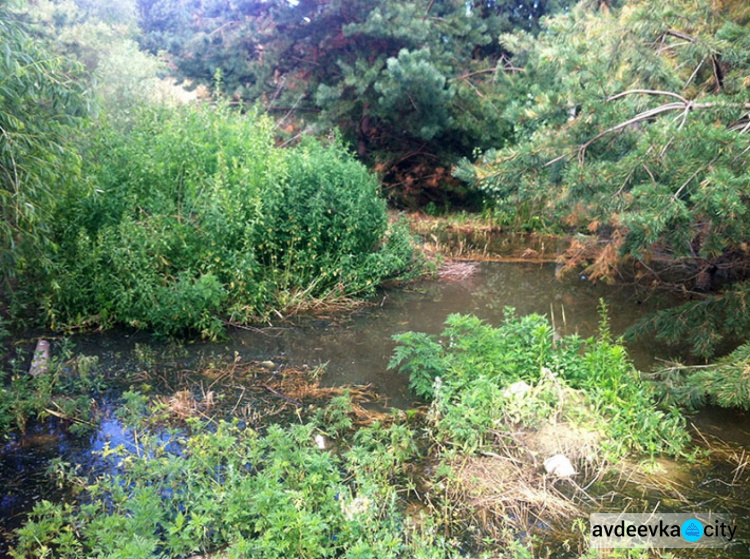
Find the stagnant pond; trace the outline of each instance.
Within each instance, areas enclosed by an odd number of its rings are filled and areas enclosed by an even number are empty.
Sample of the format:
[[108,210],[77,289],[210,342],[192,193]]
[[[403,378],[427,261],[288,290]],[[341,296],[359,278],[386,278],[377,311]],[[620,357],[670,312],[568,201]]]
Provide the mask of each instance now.
[[[199,360],[232,358],[235,354],[244,360],[271,361],[289,366],[325,366],[323,382],[330,385],[351,384],[370,384],[389,406],[405,409],[418,404],[408,390],[407,378],[386,368],[394,346],[391,335],[410,330],[439,333],[449,313],[472,313],[495,325],[501,322],[506,306],[514,307],[518,314],[538,313],[554,316],[555,327],[561,334],[578,333],[585,337],[596,333],[599,317],[597,308],[601,298],[607,303],[613,333],[620,334],[637,319],[675,301],[628,286],[594,285],[581,276],[558,281],[555,265],[485,262],[476,264],[473,272],[448,280],[423,282],[403,288],[381,291],[368,307],[351,314],[330,319],[307,319],[262,330],[231,330],[229,340],[219,343],[196,343],[176,346],[138,332],[118,331],[75,337],[76,352],[99,356],[102,367],[123,371],[156,364],[187,369]],[[62,434],[53,427],[32,429],[26,437],[11,442],[0,450],[0,531],[17,525],[36,500],[60,498],[54,483],[44,471],[54,457],[81,466],[82,474],[94,464],[90,451],[102,449],[108,440],[115,444],[124,436],[117,420],[105,409],[105,417],[95,434],[82,439]],[[747,533],[749,518],[743,504],[750,488],[731,484],[734,475],[728,465],[718,463],[681,471],[687,490],[696,487],[696,502],[715,491],[738,504],[731,508],[746,521],[739,529]],[[750,445],[750,418],[736,411],[707,410],[691,419],[701,432],[727,440],[727,448],[742,454]],[[632,358],[642,371],[651,367],[656,357],[669,358],[668,349],[643,340],[629,347]],[[0,541],[0,558],[8,547]],[[747,545],[742,553],[735,557],[750,556]]]

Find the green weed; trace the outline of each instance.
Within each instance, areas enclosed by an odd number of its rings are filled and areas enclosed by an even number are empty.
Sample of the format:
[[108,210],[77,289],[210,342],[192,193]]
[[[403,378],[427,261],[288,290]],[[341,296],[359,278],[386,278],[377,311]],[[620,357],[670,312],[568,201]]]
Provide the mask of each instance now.
[[[399,510],[396,490],[390,479],[414,453],[410,431],[404,427],[375,425],[358,433],[353,446],[343,457],[318,449],[312,440],[317,427],[312,424],[287,427],[271,426],[263,436],[238,424],[222,422],[213,431],[197,421],[191,425],[192,434],[179,433],[168,436],[148,430],[150,409],[142,396],[130,394],[125,405],[127,422],[137,433],[137,447],[105,449],[103,456],[119,464],[115,471],[90,482],[84,499],[76,505],[42,502],[36,505],[30,519],[17,533],[18,541],[11,555],[16,558],[55,556],[63,558],[99,556],[116,557],[179,557],[218,552],[224,557],[283,558],[348,557],[352,558],[449,557],[454,554],[427,521],[418,527]],[[66,476],[67,468],[56,468],[56,476]]]
[[0,370],[0,438],[16,431],[24,433],[30,420],[55,416],[66,422],[70,431],[74,433],[88,432],[94,426],[92,393],[103,389],[106,383],[97,370],[98,358],[86,356],[73,357],[69,347],[64,343],[59,355],[52,358],[47,371],[32,376],[22,366],[25,362],[21,353],[11,360],[8,370]]
[[[554,342],[552,327],[546,318],[536,315],[519,318],[508,308],[503,325],[493,327],[472,316],[450,315],[440,337],[411,332],[395,336],[397,346],[390,364],[409,374],[412,388],[421,396],[434,400],[431,413],[439,441],[449,442],[465,451],[472,451],[485,445],[487,435],[509,423],[536,426],[561,410],[561,395],[574,391],[581,391],[585,406],[576,405],[565,411],[573,421],[595,421],[607,431],[606,450],[614,457],[630,451],[654,454],[661,452],[680,453],[689,440],[684,419],[675,407],[658,408],[653,386],[643,380],[628,358],[625,348],[611,337],[604,308],[599,337],[583,340],[573,335]],[[507,387],[520,379],[530,385],[529,397],[518,398],[508,394]]]
[[369,293],[384,280],[406,273],[413,265],[411,241],[405,226],[388,227],[385,201],[379,197],[377,180],[335,139],[327,144],[308,139],[292,149],[275,148],[271,120],[253,113],[239,115],[220,103],[217,107],[147,108],[138,113],[128,131],[103,122],[84,141],[84,174],[94,187],[87,195],[76,191],[60,199],[53,233],[58,248],[52,256],[51,288],[43,301],[52,327],[123,323],[171,335],[190,330],[212,339],[222,334],[224,321],[245,322],[260,320],[315,299],[334,299]]

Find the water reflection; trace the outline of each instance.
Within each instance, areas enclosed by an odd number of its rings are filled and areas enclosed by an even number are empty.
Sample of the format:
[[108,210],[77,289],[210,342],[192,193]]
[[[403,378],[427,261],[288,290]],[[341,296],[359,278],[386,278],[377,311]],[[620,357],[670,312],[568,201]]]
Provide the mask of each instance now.
[[[556,280],[555,265],[492,263],[480,263],[475,274],[459,282],[427,282],[402,290],[392,290],[380,295],[375,306],[340,324],[311,321],[300,328],[293,328],[265,333],[239,331],[233,334],[229,349],[259,360],[268,356],[281,356],[294,365],[315,365],[327,363],[325,382],[334,384],[357,383],[372,383],[377,391],[387,396],[391,406],[406,407],[412,403],[405,378],[386,369],[394,346],[392,335],[410,330],[439,334],[449,313],[471,313],[496,325],[502,322],[505,307],[512,306],[520,314],[536,313],[554,315],[556,327],[561,334],[577,333],[585,337],[595,335],[598,325],[598,305],[601,297],[609,306],[612,331],[620,335],[632,322],[670,302],[633,288],[598,285],[577,278],[567,281]],[[633,358],[640,367],[645,368],[651,365],[657,350],[662,349],[643,341],[630,347]]]

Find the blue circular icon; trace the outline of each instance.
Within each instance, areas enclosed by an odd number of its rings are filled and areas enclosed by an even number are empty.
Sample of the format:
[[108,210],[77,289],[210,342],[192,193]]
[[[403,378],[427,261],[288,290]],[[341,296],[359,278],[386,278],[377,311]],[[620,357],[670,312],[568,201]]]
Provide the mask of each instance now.
[[696,542],[701,539],[704,533],[703,527],[702,523],[697,520],[693,519],[689,519],[682,524],[681,529],[681,534],[684,539],[689,542]]

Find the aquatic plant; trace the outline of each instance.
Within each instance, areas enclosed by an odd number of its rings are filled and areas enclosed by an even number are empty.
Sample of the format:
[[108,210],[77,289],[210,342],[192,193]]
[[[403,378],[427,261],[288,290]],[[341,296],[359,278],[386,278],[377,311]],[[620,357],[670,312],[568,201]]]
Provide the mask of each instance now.
[[45,370],[32,375],[24,368],[25,360],[22,353],[18,353],[11,359],[8,367],[0,370],[0,437],[5,437],[14,432],[25,432],[28,422],[35,419],[44,419],[52,416],[61,419],[72,433],[81,433],[90,430],[94,425],[95,419],[93,415],[95,405],[91,395],[105,387],[105,379],[97,368],[98,358],[82,355],[73,357],[70,346],[64,343],[57,356],[53,357]]
[[[58,484],[76,487],[80,499],[66,503],[39,502],[24,525],[17,532],[11,557],[191,557],[197,554],[229,558],[252,557],[420,557],[429,558],[468,557],[466,544],[472,539],[489,557],[532,558],[533,539],[523,543],[515,539],[519,531],[529,532],[538,521],[547,526],[560,525],[581,514],[581,505],[555,488],[555,484],[529,462],[529,450],[539,452],[546,427],[556,426],[547,436],[558,443],[567,428],[570,443],[583,457],[598,440],[586,443],[589,432],[574,425],[568,411],[585,407],[580,391],[566,386],[551,372],[542,372],[524,398],[509,393],[489,376],[480,375],[450,387],[450,379],[433,381],[433,403],[428,413],[373,414],[365,422],[346,393],[331,393],[331,402],[317,411],[304,405],[299,424],[285,426],[263,423],[258,432],[239,420],[208,422],[199,415],[175,415],[162,398],[126,391],[116,415],[126,429],[125,444],[104,446],[98,462],[110,464],[105,473],[92,477],[58,461],[49,469]],[[314,437],[323,431],[332,438],[324,451]],[[515,432],[527,432],[522,441],[504,427],[511,421]],[[537,363],[539,344],[524,355]],[[492,328],[470,319],[468,329]],[[453,327],[462,329],[461,317],[455,317]],[[539,326],[537,317],[525,324]]]
[[63,558],[101,556],[126,558],[177,557],[219,552],[226,558],[307,558],[330,557],[373,558],[419,557],[444,558],[456,555],[429,520],[413,521],[400,512],[396,487],[388,481],[409,456],[409,430],[377,424],[360,432],[349,452],[342,457],[319,449],[312,440],[316,425],[270,426],[264,436],[235,422],[221,422],[214,430],[196,420],[191,422],[191,433],[166,437],[138,426],[148,424],[149,406],[143,406],[142,397],[130,396],[128,422],[138,435],[132,447],[105,448],[103,457],[118,464],[113,473],[102,476],[85,487],[86,498],[78,504],[55,504],[45,501],[37,504],[28,522],[17,531],[18,542],[10,554],[15,558],[54,556]]

